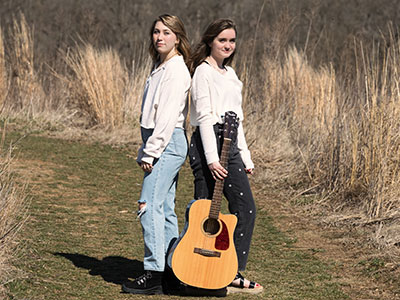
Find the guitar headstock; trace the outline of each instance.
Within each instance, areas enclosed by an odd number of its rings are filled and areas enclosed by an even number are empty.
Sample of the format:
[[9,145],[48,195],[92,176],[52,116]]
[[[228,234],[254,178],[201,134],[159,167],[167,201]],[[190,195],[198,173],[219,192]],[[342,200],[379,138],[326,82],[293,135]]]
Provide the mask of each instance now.
[[232,137],[236,135],[238,126],[239,126],[239,118],[238,118],[236,113],[232,111],[228,111],[225,113],[224,120],[224,138],[227,138],[232,139]]

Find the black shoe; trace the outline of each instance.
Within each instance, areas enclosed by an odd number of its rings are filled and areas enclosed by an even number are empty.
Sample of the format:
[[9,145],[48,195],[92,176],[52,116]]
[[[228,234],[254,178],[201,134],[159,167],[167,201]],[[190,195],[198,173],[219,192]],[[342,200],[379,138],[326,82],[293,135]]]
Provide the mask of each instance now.
[[124,282],[122,286],[122,291],[127,293],[134,294],[146,294],[144,295],[163,294],[162,287],[162,282],[163,272],[149,271],[145,271],[145,273],[133,281]]
[[174,275],[173,271],[167,266],[166,265],[162,282],[163,290],[164,294],[171,295],[180,295],[182,285],[178,278]]

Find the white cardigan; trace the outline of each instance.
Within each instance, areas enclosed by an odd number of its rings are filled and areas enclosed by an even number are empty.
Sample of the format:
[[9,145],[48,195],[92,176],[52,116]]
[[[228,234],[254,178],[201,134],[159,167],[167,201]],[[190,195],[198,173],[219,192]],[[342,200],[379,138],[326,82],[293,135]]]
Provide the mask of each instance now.
[[238,116],[240,121],[238,131],[238,147],[246,169],[255,168],[246,142],[242,123],[243,119],[242,100],[242,83],[238,78],[234,70],[228,66],[225,73],[221,74],[210,65],[204,62],[196,68],[192,81],[191,95],[192,93],[190,116],[191,125],[200,127],[200,132],[207,163],[208,164],[219,161],[213,125],[217,123],[223,123],[222,117],[224,116],[226,111],[234,111]]
[[191,77],[182,56],[178,55],[170,59],[162,65],[154,68],[146,82],[143,97],[140,122],[141,127],[148,129],[154,129],[152,134],[139,150],[137,161],[139,162],[143,161],[152,164],[155,158],[159,158],[168,144],[175,128],[184,128],[184,124],[187,114],[187,95],[190,88]]

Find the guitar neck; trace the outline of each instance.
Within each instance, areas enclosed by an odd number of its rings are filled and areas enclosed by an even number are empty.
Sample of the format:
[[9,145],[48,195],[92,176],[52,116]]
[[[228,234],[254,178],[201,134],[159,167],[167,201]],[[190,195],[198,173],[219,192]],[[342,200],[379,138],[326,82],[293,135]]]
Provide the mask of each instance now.
[[[223,191],[224,180],[219,180],[217,179],[215,183],[215,184],[212,201],[209,214],[209,218],[214,219],[218,219],[219,213],[221,209],[221,207]],[[223,147],[222,147],[220,163],[226,169],[227,169],[227,165],[229,154],[231,139],[227,138],[224,138]]]

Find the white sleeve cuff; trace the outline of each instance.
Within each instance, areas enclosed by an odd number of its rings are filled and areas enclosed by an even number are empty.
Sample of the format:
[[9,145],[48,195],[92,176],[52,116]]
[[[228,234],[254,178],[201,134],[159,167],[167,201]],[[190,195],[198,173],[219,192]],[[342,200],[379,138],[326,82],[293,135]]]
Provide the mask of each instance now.
[[144,153],[142,159],[141,157],[141,162],[145,162],[149,164],[153,164],[154,160],[154,157],[148,155]]
[[246,169],[254,169],[254,164],[252,160],[251,159],[250,151],[242,151],[241,149],[240,153],[241,157]]
[[242,160],[244,164],[246,169],[253,169],[254,167],[254,165],[252,161],[250,152],[247,145],[245,138],[244,130],[243,129],[243,125],[241,121],[238,128],[238,146]]

